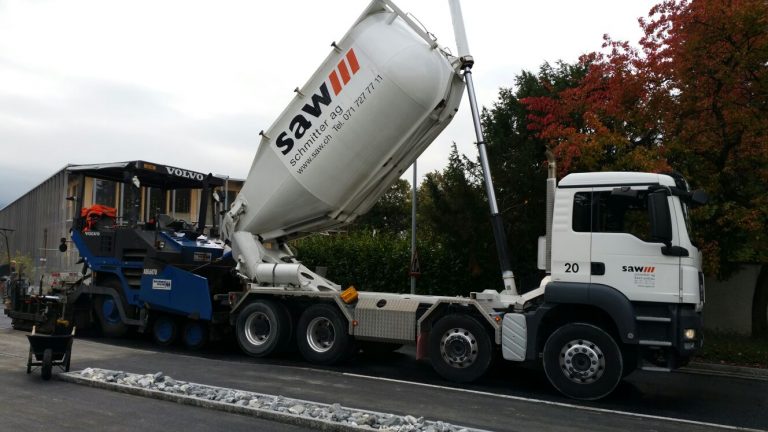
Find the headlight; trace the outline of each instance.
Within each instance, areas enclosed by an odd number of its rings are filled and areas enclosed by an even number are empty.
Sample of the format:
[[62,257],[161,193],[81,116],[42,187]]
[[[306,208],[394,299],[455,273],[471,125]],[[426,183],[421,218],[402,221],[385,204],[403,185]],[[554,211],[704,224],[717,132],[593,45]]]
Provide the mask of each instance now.
[[684,335],[685,339],[690,340],[694,340],[696,337],[696,330],[694,329],[685,329],[684,331]]

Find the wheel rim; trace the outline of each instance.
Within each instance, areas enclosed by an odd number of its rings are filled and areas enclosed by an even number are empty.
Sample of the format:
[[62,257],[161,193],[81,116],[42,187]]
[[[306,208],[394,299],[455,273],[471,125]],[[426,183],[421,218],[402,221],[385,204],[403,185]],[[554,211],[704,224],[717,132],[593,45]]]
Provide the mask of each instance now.
[[116,324],[121,322],[118,308],[116,302],[111,298],[106,298],[102,304],[102,312],[104,319],[108,322],[112,324]]
[[260,346],[264,344],[269,340],[271,332],[271,323],[268,316],[262,312],[254,312],[246,318],[245,327],[245,336],[249,343],[256,346]]
[[562,347],[559,357],[559,364],[564,375],[570,380],[576,383],[583,384],[587,384],[597,381],[605,373],[605,357],[599,346],[590,341],[582,339],[577,339],[569,342]]
[[328,351],[333,347],[335,340],[335,330],[332,322],[328,318],[322,317],[317,317],[311,320],[307,328],[307,341],[312,350],[319,353],[323,353]]
[[184,334],[185,342],[188,346],[195,346],[201,343],[203,339],[203,331],[201,323],[190,323],[186,326]]
[[166,318],[159,318],[155,326],[155,334],[158,341],[162,342],[166,342],[170,341],[173,336],[174,330],[174,323],[170,319]]
[[473,334],[466,329],[460,328],[453,328],[445,332],[441,338],[440,349],[442,357],[446,363],[455,368],[465,368],[471,366],[477,360],[478,354],[477,340]]

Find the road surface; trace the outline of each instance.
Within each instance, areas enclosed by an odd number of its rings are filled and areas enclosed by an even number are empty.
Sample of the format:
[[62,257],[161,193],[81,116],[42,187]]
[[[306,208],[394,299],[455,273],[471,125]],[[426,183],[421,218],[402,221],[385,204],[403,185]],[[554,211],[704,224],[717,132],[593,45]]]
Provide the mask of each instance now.
[[[278,395],[377,411],[420,416],[461,425],[497,431],[550,430],[565,431],[690,431],[707,431],[746,428],[768,430],[768,381],[679,372],[668,374],[638,372],[628,377],[611,397],[599,402],[577,402],[560,396],[549,385],[541,371],[531,370],[500,362],[490,374],[477,383],[458,386],[440,379],[427,362],[417,362],[406,347],[385,357],[363,357],[339,367],[317,367],[302,361],[296,353],[273,359],[256,359],[245,356],[231,343],[221,343],[197,354],[180,349],[156,349],[151,342],[138,338],[114,340],[78,337],[73,350],[72,368],[99,367],[139,373],[161,372],[182,380]],[[17,415],[11,417],[11,425],[0,423],[9,430],[49,430],[35,414],[43,407],[62,419],[58,424],[63,431],[75,425],[97,426],[96,430],[134,430],[137,426],[143,431],[194,430],[303,430],[253,418],[124,395],[53,381],[44,384],[36,373],[28,377],[24,372],[28,347],[24,332],[11,330],[7,318],[0,318],[0,382]]]

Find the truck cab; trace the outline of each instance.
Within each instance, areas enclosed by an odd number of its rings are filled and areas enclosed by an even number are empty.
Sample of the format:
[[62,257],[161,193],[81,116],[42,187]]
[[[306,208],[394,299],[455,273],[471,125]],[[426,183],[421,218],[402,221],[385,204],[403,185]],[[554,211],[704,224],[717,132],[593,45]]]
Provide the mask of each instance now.
[[[682,176],[647,173],[600,172],[570,174],[562,179],[555,190],[551,226],[551,272],[542,285],[541,295],[533,300],[525,313],[528,330],[528,361],[543,357],[547,374],[553,384],[565,393],[575,395],[602,377],[600,367],[607,371],[605,346],[589,338],[598,339],[596,333],[582,327],[590,337],[575,330],[571,340],[552,346],[551,339],[559,331],[576,323],[594,326],[614,339],[621,355],[621,374],[626,375],[638,367],[648,370],[668,371],[686,364],[695,350],[701,347],[701,312],[704,300],[704,288],[701,253],[691,239],[688,207],[692,204],[703,204],[705,197],[701,191],[691,192]],[[591,355],[603,359],[592,369]],[[576,366],[576,359],[586,360],[581,366]],[[584,339],[595,346],[581,346]],[[556,360],[558,355],[567,361]]]

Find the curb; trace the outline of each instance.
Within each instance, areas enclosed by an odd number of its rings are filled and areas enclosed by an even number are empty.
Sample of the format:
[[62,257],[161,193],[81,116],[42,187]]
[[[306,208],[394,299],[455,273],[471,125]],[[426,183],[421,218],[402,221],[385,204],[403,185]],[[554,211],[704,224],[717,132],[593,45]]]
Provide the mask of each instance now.
[[755,368],[739,366],[726,365],[714,363],[696,362],[691,362],[690,364],[680,369],[682,372],[703,374],[725,376],[755,380],[768,381],[768,369]]
[[[138,396],[179,403],[185,405],[217,410],[230,413],[245,415],[271,421],[308,428],[314,430],[329,432],[365,432],[394,430],[389,427],[385,427],[378,429],[365,425],[358,425],[346,424],[317,418],[253,407],[237,405],[225,402],[203,399],[191,396],[171,393],[121,384],[94,380],[81,376],[78,371],[54,375],[61,381]],[[379,412],[346,407],[357,411],[381,416],[387,414]],[[469,432],[489,432],[478,429],[453,425]],[[316,405],[329,405],[320,403],[290,398],[296,401]],[[205,385],[213,389],[225,389],[220,387]],[[203,385],[190,382],[186,384]],[[228,388],[224,390],[236,390]]]
[[272,421],[329,432],[358,432],[362,431],[371,432],[373,428],[342,424],[314,418],[301,417],[274,411],[234,405],[228,403],[172,394],[155,390],[133,387],[121,384],[96,381],[70,373],[57,374],[58,379],[62,381],[139,396],[174,402],[181,404],[217,410],[232,413],[246,415]]

